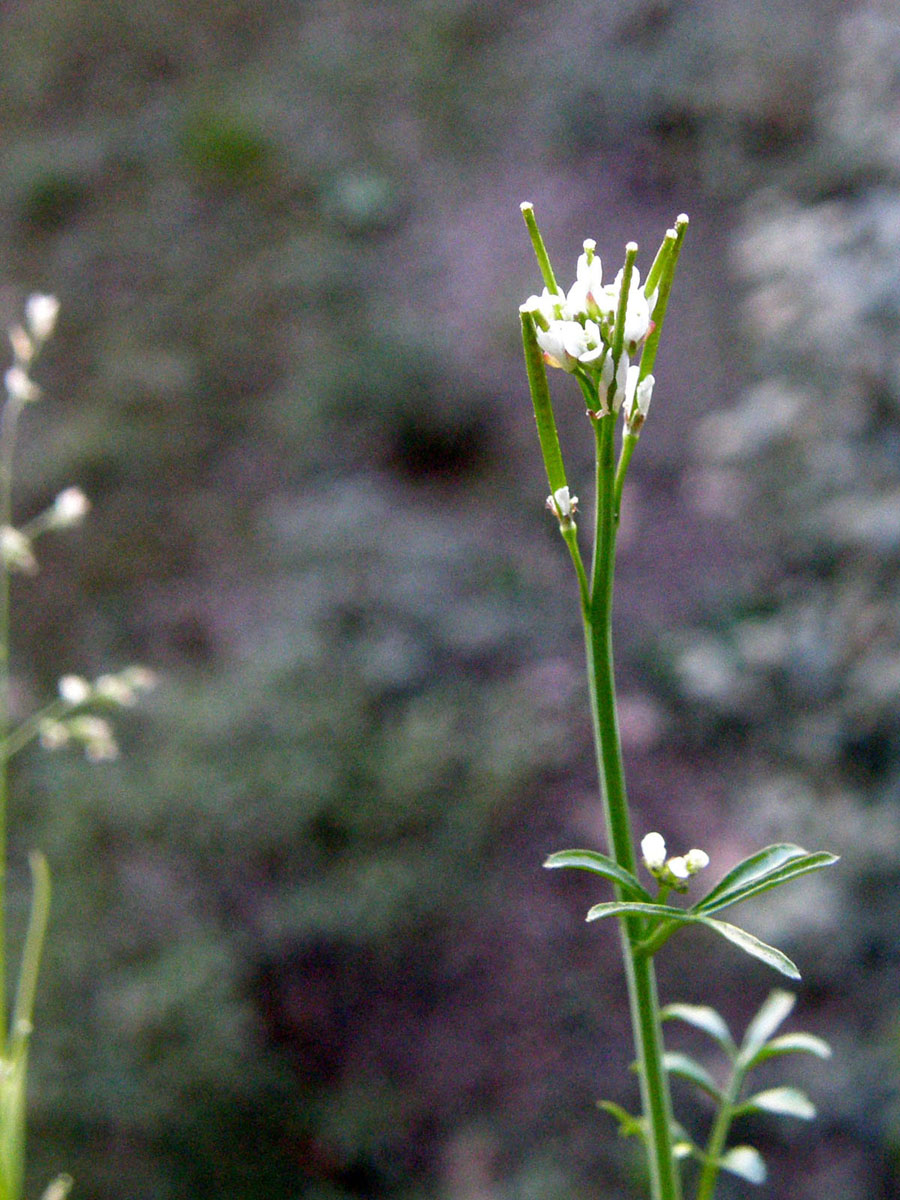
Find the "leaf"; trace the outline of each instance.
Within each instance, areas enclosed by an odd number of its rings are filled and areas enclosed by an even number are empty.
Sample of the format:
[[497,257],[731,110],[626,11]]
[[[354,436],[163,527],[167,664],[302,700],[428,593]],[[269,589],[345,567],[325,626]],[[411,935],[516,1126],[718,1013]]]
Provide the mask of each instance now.
[[587,850],[564,850],[550,855],[543,864],[545,868],[574,868],[591,871],[600,875],[623,889],[630,897],[652,903],[652,898],[635,877],[612,859],[598,852]]
[[759,1185],[765,1182],[767,1175],[767,1171],[763,1158],[755,1148],[745,1145],[738,1145],[727,1151],[718,1161],[721,1168],[744,1179],[748,1182]]
[[776,948],[769,945],[744,930],[721,920],[709,918],[700,918],[703,923],[717,932],[749,955],[758,959],[787,977],[799,980],[801,976],[797,967],[789,958]]
[[797,845],[785,843],[767,847],[746,858],[725,875],[712,890],[692,907],[692,911],[699,913],[711,913],[787,882],[792,879],[837,862],[837,856],[826,852],[809,853]]
[[663,1056],[663,1066],[669,1074],[688,1080],[705,1092],[718,1102],[723,1098],[716,1082],[710,1073],[698,1063],[687,1055],[677,1051],[666,1051]]
[[705,1032],[716,1041],[729,1056],[733,1056],[735,1048],[727,1024],[717,1011],[710,1006],[673,1003],[662,1008],[660,1016],[663,1020],[678,1019]]
[[718,933],[747,953],[792,979],[800,979],[800,974],[795,964],[783,953],[740,928],[723,921],[690,911],[659,904],[614,901],[595,905],[587,913],[586,920],[591,921],[614,915],[646,915],[668,920],[677,924],[702,924]]
[[791,993],[778,989],[771,992],[747,1027],[741,1048],[740,1057],[742,1063],[748,1063],[764,1045],[793,1009],[797,998]]
[[614,915],[647,915],[670,919],[680,923],[692,923],[706,919],[695,916],[686,910],[652,902],[636,902],[614,901],[601,903],[593,906],[587,913],[586,920],[591,921]]
[[831,1046],[823,1039],[809,1033],[797,1032],[782,1035],[769,1041],[757,1051],[747,1065],[749,1069],[772,1057],[797,1052],[807,1052],[824,1059],[830,1058],[832,1054]]
[[791,1116],[805,1120],[812,1120],[816,1115],[816,1109],[804,1092],[794,1087],[783,1086],[761,1091],[734,1109],[735,1115],[759,1111]]

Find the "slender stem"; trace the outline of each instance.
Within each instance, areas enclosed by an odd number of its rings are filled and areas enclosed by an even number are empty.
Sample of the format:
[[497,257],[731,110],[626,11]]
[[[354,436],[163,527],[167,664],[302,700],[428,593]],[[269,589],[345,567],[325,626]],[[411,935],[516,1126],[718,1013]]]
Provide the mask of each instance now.
[[[0,554],[0,1055],[5,1055],[7,1043],[6,950],[6,861],[7,855],[8,739],[10,715],[10,570],[4,555]],[[10,393],[0,415],[0,530],[12,525],[12,483],[17,421],[22,407],[21,402]]]
[[[633,873],[636,861],[629,815],[617,715],[612,642],[612,609],[616,535],[614,437],[615,414],[594,420],[597,454],[597,505],[591,603],[584,622],[588,676],[594,736],[610,851],[618,864]],[[639,1073],[643,1110],[647,1123],[647,1147],[653,1200],[681,1200],[681,1186],[672,1143],[672,1113],[668,1079],[663,1063],[663,1045],[653,959],[635,952],[635,943],[641,936],[641,923],[627,917],[619,924]]]
[[743,1084],[745,1072],[735,1063],[731,1079],[722,1099],[712,1128],[704,1157],[703,1167],[698,1185],[697,1200],[712,1200],[720,1171],[720,1162],[734,1114],[734,1109]]

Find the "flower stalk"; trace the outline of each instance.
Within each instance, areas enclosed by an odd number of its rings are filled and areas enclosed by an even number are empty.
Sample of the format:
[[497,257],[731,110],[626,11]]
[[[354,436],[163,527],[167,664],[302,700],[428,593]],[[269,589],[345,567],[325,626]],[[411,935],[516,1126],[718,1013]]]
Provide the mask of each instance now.
[[[670,893],[685,895],[693,877],[709,865],[709,855],[697,846],[669,858],[662,835],[652,831],[640,840],[643,865],[658,887],[654,898],[639,881],[618,723],[613,648],[613,612],[616,542],[625,478],[647,414],[654,384],[652,373],[675,271],[689,220],[683,214],[666,234],[642,288],[637,264],[637,244],[627,244],[624,264],[612,284],[603,285],[602,266],[593,240],[586,240],[568,293],[559,288],[530,203],[521,205],[545,286],[520,307],[523,343],[540,447],[551,492],[546,506],[557,521],[575,570],[583,627],[593,736],[609,855],[592,850],[564,850],[551,855],[544,866],[578,868],[596,873],[615,888],[615,900],[593,905],[586,919],[618,918],[643,1111],[637,1118],[609,1100],[600,1105],[618,1120],[623,1136],[637,1135],[646,1146],[651,1200],[682,1200],[679,1160],[690,1155],[702,1165],[697,1200],[712,1200],[719,1173],[724,1170],[758,1184],[766,1175],[762,1157],[752,1146],[725,1147],[733,1116],[746,1111],[769,1111],[809,1120],[815,1109],[797,1088],[775,1088],[738,1103],[746,1071],[765,1057],[801,1050],[825,1056],[824,1044],[809,1035],[795,1034],[767,1041],[794,1001],[788,993],[774,992],[751,1024],[740,1053],[714,1009],[681,1004],[660,1010],[653,958],[681,927],[701,926],[791,979],[800,978],[795,964],[782,952],[713,913],[837,861],[834,855],[784,843],[764,847],[731,869],[708,893],[688,908],[669,904]],[[593,431],[595,447],[595,501],[589,573],[581,556],[576,518],[578,502],[568,484],[547,377],[546,367],[561,368],[578,382]],[[665,1051],[661,1021],[674,1015],[714,1036],[733,1063],[732,1081],[723,1093],[705,1069],[684,1054]],[[681,1074],[720,1103],[704,1150],[673,1120],[669,1075]],[[621,437],[615,430],[622,414]]]

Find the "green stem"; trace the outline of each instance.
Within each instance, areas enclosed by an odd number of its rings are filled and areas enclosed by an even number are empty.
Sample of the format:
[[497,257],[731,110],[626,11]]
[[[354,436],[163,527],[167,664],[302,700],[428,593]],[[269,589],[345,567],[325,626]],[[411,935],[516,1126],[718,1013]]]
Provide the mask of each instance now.
[[696,1200],[712,1200],[720,1171],[719,1163],[725,1147],[727,1138],[734,1115],[734,1109],[744,1081],[744,1071],[736,1063],[729,1084],[722,1098],[718,1112],[710,1134],[704,1157],[702,1172],[699,1180]]
[[[597,506],[591,601],[584,623],[588,675],[595,746],[610,850],[618,865],[633,873],[637,867],[629,815],[617,715],[612,636],[612,612],[616,530],[614,440],[615,414],[594,421],[597,453]],[[621,921],[621,940],[640,1081],[643,1110],[647,1123],[647,1140],[652,1200],[680,1200],[681,1186],[672,1143],[672,1114],[668,1078],[663,1063],[663,1045],[654,967],[651,958],[636,952],[635,943],[641,939],[642,926],[633,918]]]
[[[6,865],[7,853],[8,739],[10,716],[10,571],[4,557],[0,554],[0,749],[0,871],[0,1055],[5,1055],[7,1046],[6,947]],[[17,422],[21,411],[21,401],[9,395],[0,414],[0,529],[12,525],[12,484]]]

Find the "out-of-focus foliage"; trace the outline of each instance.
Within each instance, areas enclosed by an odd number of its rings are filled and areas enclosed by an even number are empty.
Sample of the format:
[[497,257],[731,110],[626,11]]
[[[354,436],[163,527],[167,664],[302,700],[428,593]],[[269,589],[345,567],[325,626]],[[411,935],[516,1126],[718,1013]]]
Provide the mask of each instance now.
[[[598,1094],[628,1096],[626,1022],[609,934],[578,924],[591,889],[540,877],[543,853],[573,841],[599,844],[573,595],[548,521],[518,358],[515,306],[535,285],[517,202],[535,200],[553,252],[574,254],[587,232],[613,257],[638,222],[654,233],[681,208],[693,221],[670,323],[678,355],[663,363],[623,538],[620,616],[633,791],[649,827],[688,841],[697,829],[723,871],[760,839],[829,842],[848,862],[841,883],[760,905],[756,933],[777,935],[804,971],[803,1021],[839,1044],[831,1075],[804,1081],[826,1119],[820,1148],[776,1142],[765,1150],[785,1196],[880,1196],[889,1136],[883,1045],[893,1009],[896,729],[895,617],[896,157],[889,84],[900,57],[895,13],[828,3],[650,2],[508,4],[423,0],[402,4],[38,0],[3,8],[0,316],[29,288],[59,292],[64,320],[41,369],[47,412],[25,428],[23,472],[36,500],[74,480],[96,504],[84,532],[48,555],[39,598],[23,580],[15,651],[22,697],[70,668],[142,660],[164,676],[149,708],[124,732],[124,757],[100,772],[57,757],[20,764],[14,797],[15,877],[24,890],[24,850],[39,844],[54,865],[55,906],[35,1042],[33,1179],[71,1169],[83,1196],[391,1196],[501,1192],[510,1197],[624,1195],[633,1161],[591,1108]],[[715,1002],[745,1021],[771,983],[755,973],[722,982],[721,960],[687,939],[665,982],[667,999]],[[585,436],[577,404],[560,415],[563,438]]]

